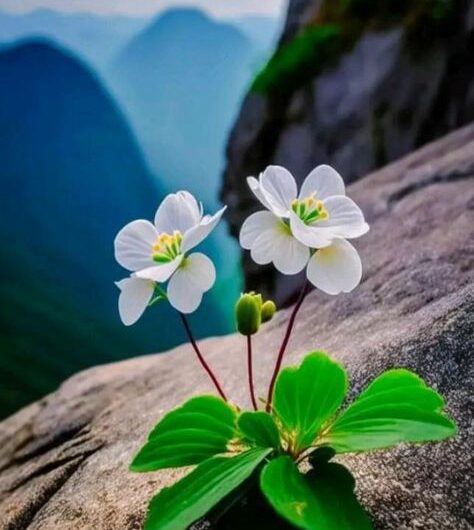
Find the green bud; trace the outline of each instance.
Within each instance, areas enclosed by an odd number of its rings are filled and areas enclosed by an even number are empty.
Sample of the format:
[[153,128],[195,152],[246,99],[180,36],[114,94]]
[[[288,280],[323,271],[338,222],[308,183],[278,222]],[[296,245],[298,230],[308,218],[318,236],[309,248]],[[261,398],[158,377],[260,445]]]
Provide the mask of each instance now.
[[260,311],[261,311],[263,304],[262,294],[257,294],[253,292],[248,293],[253,296],[254,299],[258,305]]
[[262,299],[260,295],[256,295],[252,293],[246,293],[241,295],[235,306],[235,311],[237,327],[238,331],[243,335],[247,336],[255,334],[259,329],[261,322]]
[[268,300],[262,305],[261,314],[261,319],[262,323],[264,323],[270,321],[274,315],[276,311],[276,306],[274,302],[270,300]]

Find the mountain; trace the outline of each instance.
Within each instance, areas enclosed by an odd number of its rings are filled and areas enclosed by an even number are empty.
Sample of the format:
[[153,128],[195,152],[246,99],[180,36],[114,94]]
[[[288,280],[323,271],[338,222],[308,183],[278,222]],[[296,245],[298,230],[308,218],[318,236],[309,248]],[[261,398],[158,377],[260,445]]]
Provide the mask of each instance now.
[[[81,368],[131,355],[160,350],[183,341],[184,337],[178,319],[169,315],[164,307],[149,311],[142,321],[131,328],[125,328],[119,321],[117,307],[118,290],[113,282],[123,277],[124,273],[113,259],[113,237],[124,224],[135,218],[152,218],[163,192],[149,172],[134,138],[121,112],[93,74],[76,58],[44,41],[33,41],[3,50],[0,54],[0,184],[2,192],[2,205],[0,212],[0,416],[10,412],[19,406],[51,390],[68,375]],[[214,333],[226,330],[209,296],[202,315],[194,319],[201,337],[212,320]],[[167,318],[167,327],[159,327],[163,318]]]
[[28,39],[40,37],[52,39],[59,44],[77,53],[91,64],[98,68],[103,69],[118,52],[120,48],[145,26],[147,22],[146,18],[118,16],[105,16],[86,13],[75,13],[67,14],[47,9],[39,9],[23,14],[15,14],[0,10],[0,42],[10,44],[20,39]]
[[110,76],[112,86],[123,105],[140,140],[148,160],[155,171],[179,186],[186,185],[201,196],[206,203],[216,204],[218,179],[227,131],[238,108],[240,97],[251,76],[251,65],[254,50],[248,38],[231,24],[215,21],[196,9],[171,9],[161,15],[133,39],[121,52],[114,63]]

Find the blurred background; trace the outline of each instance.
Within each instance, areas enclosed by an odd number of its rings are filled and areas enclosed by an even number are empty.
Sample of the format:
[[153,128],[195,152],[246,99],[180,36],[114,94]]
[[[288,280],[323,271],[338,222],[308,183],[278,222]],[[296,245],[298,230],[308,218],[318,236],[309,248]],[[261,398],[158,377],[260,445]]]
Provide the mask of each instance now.
[[283,305],[289,302],[300,278],[282,278],[269,269],[255,267],[240,253],[235,237],[245,216],[257,208],[245,185],[245,176],[258,173],[271,162],[286,165],[300,182],[312,167],[322,162],[334,165],[349,182],[474,119],[474,2],[463,0],[179,0],[0,0],[0,419],[55,388],[65,377],[88,366],[169,348],[185,340],[177,317],[164,306],[154,307],[131,329],[121,325],[117,310],[118,291],[113,282],[126,276],[113,259],[113,237],[124,224],[136,218],[151,218],[165,193],[186,188],[203,201],[206,212],[213,212],[223,202],[229,205],[227,220],[203,245],[218,268],[218,281],[201,308],[191,319],[197,337],[232,332],[232,304],[243,287],[262,290]]

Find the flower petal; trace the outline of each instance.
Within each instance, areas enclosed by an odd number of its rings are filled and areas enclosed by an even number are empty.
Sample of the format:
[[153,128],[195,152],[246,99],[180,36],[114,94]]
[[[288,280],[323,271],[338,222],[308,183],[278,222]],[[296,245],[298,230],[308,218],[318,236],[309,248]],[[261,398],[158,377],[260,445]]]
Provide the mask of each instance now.
[[220,220],[227,206],[225,206],[212,216],[206,216],[202,218],[199,224],[194,226],[184,233],[181,248],[183,252],[186,252],[193,248],[203,241],[214,229]]
[[310,257],[310,252],[309,248],[301,243],[291,235],[278,239],[275,243],[275,248],[273,262],[277,270],[283,274],[288,275],[296,274],[304,269]]
[[261,233],[254,242],[250,250],[251,257],[254,262],[260,265],[265,265],[270,263],[273,261],[275,240],[279,237],[279,228],[275,227],[266,230]]
[[152,246],[156,240],[157,234],[154,226],[149,222],[145,220],[137,220],[128,224],[119,231],[114,241],[115,258],[119,264],[130,271],[134,271],[148,267],[153,264],[152,255]]
[[120,288],[120,292],[118,305],[120,317],[123,323],[127,326],[134,324],[141,316],[145,310],[153,295],[154,291],[154,285],[152,281],[142,279],[135,277],[130,277],[115,283]]
[[316,226],[334,237],[347,238],[354,238],[359,237],[364,234],[369,230],[369,226],[365,221],[364,216],[361,210],[353,200],[345,196],[333,196],[328,198],[324,201],[324,205],[329,214],[328,220],[316,222],[314,226]]
[[290,224],[291,230],[295,238],[305,245],[311,248],[322,248],[331,244],[331,235],[327,230],[325,231],[321,229],[317,225],[312,226],[306,225],[292,210],[290,213]]
[[169,301],[174,308],[183,313],[193,313],[199,306],[202,299],[203,293],[211,288],[215,281],[216,275],[215,268],[212,262],[208,257],[201,253],[192,253],[186,260],[182,267],[178,268],[168,283],[167,293]]
[[342,239],[336,239],[331,246],[318,250],[309,261],[307,269],[307,276],[310,282],[318,288],[330,295],[336,295],[342,292],[349,292],[355,288],[360,282],[362,274],[362,266],[360,258],[355,248],[348,242]]
[[263,231],[254,241],[251,248],[251,257],[257,263],[263,265],[273,262],[276,269],[280,272],[287,275],[296,274],[304,269],[310,255],[309,249],[294,238],[287,227],[282,224],[282,221],[278,221],[276,225]]
[[345,195],[345,187],[343,179],[335,169],[328,165],[319,165],[311,171],[305,179],[300,190],[299,198],[303,199],[310,196],[314,193],[317,199],[323,200],[330,196],[339,195]]
[[155,216],[155,225],[158,233],[165,233],[172,234],[175,230],[179,230],[182,234],[200,222],[202,215],[202,208],[195,199],[193,195],[186,191],[180,191],[176,193],[167,195],[160,205]]
[[260,184],[262,193],[271,210],[277,215],[281,217],[289,217],[290,204],[297,196],[297,186],[293,177],[289,171],[280,166],[268,166],[260,177]]
[[242,248],[246,249],[250,249],[255,241],[262,232],[277,226],[280,221],[273,213],[266,211],[259,211],[249,216],[244,222],[241,228],[239,238],[239,242]]
[[167,263],[160,264],[156,264],[136,272],[136,277],[144,279],[152,280],[161,283],[166,282],[171,276],[179,266],[183,260],[184,256],[183,254],[179,254],[174,260]]
[[247,183],[249,187],[254,194],[264,207],[265,206],[268,210],[272,210],[271,206],[265,198],[262,192],[260,182],[254,177],[248,177],[247,179]]

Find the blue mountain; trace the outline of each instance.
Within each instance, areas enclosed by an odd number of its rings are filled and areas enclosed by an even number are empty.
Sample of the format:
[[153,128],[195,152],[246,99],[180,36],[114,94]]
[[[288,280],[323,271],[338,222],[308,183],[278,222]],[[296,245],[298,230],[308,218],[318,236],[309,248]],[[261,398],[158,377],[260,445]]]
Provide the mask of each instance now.
[[[0,51],[0,186],[1,191],[0,226],[0,417],[51,390],[68,375],[89,365],[167,348],[184,340],[178,319],[164,308],[152,308],[141,322],[130,328],[121,326],[117,311],[118,291],[113,282],[125,275],[113,259],[113,239],[117,231],[130,220],[142,217],[152,218],[156,207],[164,193],[149,172],[134,138],[120,110],[93,74],[73,56],[43,41],[32,41]],[[213,333],[226,330],[212,299],[208,297],[202,316],[194,320],[201,336],[212,322]]]
[[0,42],[11,44],[20,39],[43,38],[48,38],[80,55],[95,67],[104,68],[127,42],[144,27],[148,19],[136,17],[96,15],[89,13],[63,13],[47,9],[38,9],[33,11],[19,14],[0,11]]
[[179,185],[191,185],[191,190],[203,197],[206,203],[216,203],[218,182],[227,132],[237,111],[244,88],[251,77],[251,64],[254,57],[254,49],[248,38],[233,25],[211,19],[199,10],[182,8],[169,10],[157,18],[131,41],[118,56],[110,72],[111,84],[130,119],[152,168],[166,180],[168,178]]

